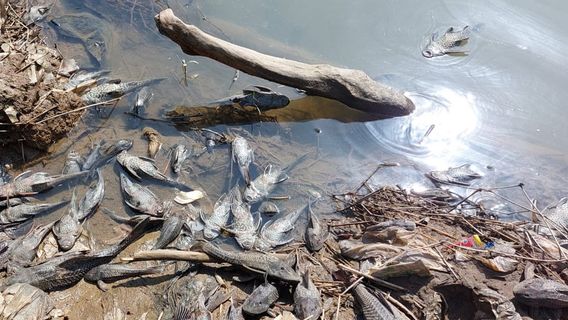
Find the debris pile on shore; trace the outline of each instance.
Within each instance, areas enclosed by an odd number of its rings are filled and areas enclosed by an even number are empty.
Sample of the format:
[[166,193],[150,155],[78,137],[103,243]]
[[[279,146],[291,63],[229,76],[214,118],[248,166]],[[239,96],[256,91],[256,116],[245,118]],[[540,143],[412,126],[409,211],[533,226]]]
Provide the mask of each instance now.
[[0,147],[5,148],[11,146],[23,157],[24,146],[41,150],[45,150],[56,141],[64,136],[75,124],[82,113],[78,112],[65,113],[80,107],[84,104],[74,92],[67,92],[58,89],[63,83],[67,82],[67,77],[77,69],[72,60],[65,60],[58,51],[49,47],[44,43],[40,33],[40,28],[33,23],[42,17],[49,8],[40,6],[28,8],[25,1],[8,2],[6,7],[7,17],[2,26],[0,37]]

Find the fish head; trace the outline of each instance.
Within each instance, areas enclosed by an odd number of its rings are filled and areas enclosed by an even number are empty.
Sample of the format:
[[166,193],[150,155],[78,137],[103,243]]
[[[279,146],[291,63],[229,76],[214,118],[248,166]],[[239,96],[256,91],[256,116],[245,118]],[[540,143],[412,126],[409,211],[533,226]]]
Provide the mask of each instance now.
[[280,94],[276,100],[276,103],[277,105],[282,107],[286,106],[290,103],[290,99],[287,96],[281,95]]
[[52,230],[59,246],[62,251],[69,251],[74,246],[76,241],[79,237],[83,229],[78,224],[79,222],[72,218],[68,219],[65,218],[70,216],[66,215],[57,223],[53,226]]
[[301,282],[301,278],[297,272],[283,261],[274,261],[270,263],[268,273],[270,275],[287,281],[294,282]]
[[250,250],[253,249],[257,239],[256,235],[252,234],[247,234],[245,235],[240,235],[237,239],[239,244],[242,248],[246,250]]
[[261,199],[262,197],[259,190],[255,187],[254,181],[253,181],[246,187],[243,193],[244,200],[247,202],[252,203],[257,201]]
[[122,151],[128,150],[132,147],[133,143],[133,141],[128,139],[122,139],[118,141],[115,146],[118,150],[124,150]]
[[422,52],[422,55],[427,58],[433,58],[433,57],[445,55],[445,52],[443,48],[435,42],[430,42]]

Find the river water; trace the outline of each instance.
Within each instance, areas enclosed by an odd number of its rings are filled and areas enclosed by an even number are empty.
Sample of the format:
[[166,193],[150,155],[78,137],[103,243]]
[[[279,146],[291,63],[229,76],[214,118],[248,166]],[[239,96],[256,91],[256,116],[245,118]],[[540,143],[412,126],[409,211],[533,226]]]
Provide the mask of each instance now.
[[[376,79],[403,90],[416,104],[417,110],[411,116],[386,120],[373,120],[342,105],[326,99],[314,98],[293,101],[291,106],[279,112],[280,130],[274,135],[281,136],[283,131],[296,142],[317,150],[329,166],[321,169],[334,181],[343,181],[333,186],[355,186],[382,161],[400,162],[402,167],[375,178],[377,184],[399,184],[404,187],[418,189],[429,186],[422,173],[468,163],[485,176],[475,185],[487,187],[525,183],[531,195],[546,204],[563,196],[565,191],[568,143],[567,113],[564,108],[568,93],[564,88],[566,71],[566,34],[562,19],[565,5],[560,1],[547,5],[526,1],[463,2],[459,1],[360,1],[351,4],[334,1],[317,2],[248,0],[236,2],[214,1],[169,1],[169,5],[179,17],[216,36],[265,53],[313,63],[325,63],[362,70]],[[52,18],[87,13],[98,20],[103,35],[107,51],[99,66],[78,43],[62,36],[53,38],[63,53],[76,58],[85,67],[110,69],[113,77],[128,80],[166,76],[168,80],[155,88],[155,95],[147,112],[148,117],[161,117],[165,110],[178,105],[195,106],[233,94],[251,84],[267,85],[294,98],[301,98],[292,90],[242,73],[229,91],[234,70],[207,58],[187,56],[172,42],[158,33],[151,18],[166,4],[148,1],[60,1],[52,11]],[[433,32],[442,32],[450,26],[460,27],[468,24],[475,30],[467,46],[468,56],[449,56],[427,59],[421,56],[421,50]],[[183,137],[171,126],[154,122],[132,125],[132,119],[122,115],[132,101],[123,98],[110,118],[96,124],[99,134],[119,137],[138,135],[143,126],[152,126],[163,134],[169,146]],[[181,60],[198,62],[189,64],[189,75],[199,75],[184,87]],[[243,129],[259,135],[268,125],[243,125]],[[329,182],[321,181],[326,192],[336,192]],[[144,142],[140,137],[139,150],[143,150]]]
[[[153,89],[154,96],[145,112],[145,117],[158,118],[175,106],[196,106],[237,93],[251,84],[265,85],[295,98],[289,107],[275,112],[279,124],[255,123],[232,127],[248,137],[254,146],[259,164],[274,163],[287,164],[309,151],[309,160],[294,171],[277,193],[293,195],[292,200],[281,204],[284,208],[296,207],[315,191],[328,194],[349,191],[358,185],[382,162],[399,162],[401,166],[380,171],[372,180],[373,185],[397,184],[404,188],[418,190],[432,186],[423,173],[469,163],[485,177],[474,183],[474,187],[496,187],[524,183],[541,208],[566,195],[568,160],[568,121],[566,79],[568,72],[568,34],[565,27],[565,15],[568,5],[562,1],[542,3],[531,1],[316,1],[215,0],[201,1],[128,1],[62,0],[57,2],[43,25],[48,37],[66,57],[74,57],[83,68],[111,70],[111,77],[127,80],[161,77],[168,78]],[[406,117],[378,121],[331,100],[301,96],[295,90],[241,73],[237,81],[231,86],[235,70],[209,59],[184,55],[176,44],[157,33],[152,16],[167,6],[171,7],[179,17],[216,36],[265,53],[312,63],[324,63],[363,70],[373,78],[404,91],[416,104],[416,112]],[[116,108],[106,107],[88,112],[69,138],[54,149],[53,157],[35,168],[54,173],[60,172],[67,152],[73,148],[85,154],[93,141],[126,138],[134,139],[133,154],[145,155],[146,145],[141,128],[148,126],[160,131],[165,148],[179,142],[187,142],[183,132],[167,123],[137,120],[125,114],[133,102],[131,97],[120,100]],[[227,189],[229,157],[226,146],[198,161],[184,181],[204,190],[213,202]],[[465,56],[447,56],[430,59],[422,58],[421,51],[432,33],[469,24],[474,30]],[[79,40],[62,34],[51,20],[64,24],[66,15],[94,21],[93,28],[101,32],[106,50],[100,61],[89,55]],[[103,207],[123,208],[116,167],[105,169],[107,191]],[[98,213],[89,224],[94,238],[107,238],[117,226]],[[186,87],[183,82],[182,60],[198,62],[188,64],[190,79]],[[517,189],[503,193],[516,201],[526,201]],[[158,195],[171,198],[171,189],[152,187]],[[70,192],[50,193],[45,197],[70,197]],[[162,153],[156,160],[161,168],[168,162]],[[522,215],[506,215],[502,218],[523,219]],[[211,129],[225,130],[228,126],[220,125]],[[463,195],[471,190],[459,189]],[[129,305],[125,294],[123,303]]]

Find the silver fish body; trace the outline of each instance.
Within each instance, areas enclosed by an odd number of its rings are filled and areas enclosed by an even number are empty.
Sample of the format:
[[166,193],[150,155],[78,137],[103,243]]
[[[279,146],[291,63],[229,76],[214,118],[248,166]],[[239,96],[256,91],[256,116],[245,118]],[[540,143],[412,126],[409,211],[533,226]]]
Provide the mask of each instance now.
[[353,290],[353,294],[359,304],[365,320],[395,320],[396,318],[388,307],[384,303],[371,293],[367,289],[363,284],[358,284]]
[[107,83],[104,83],[93,88],[83,95],[82,98],[83,102],[88,105],[103,102],[117,98],[143,87],[165,80],[165,78],[161,78],[157,79],[152,79],[139,81],[135,81],[115,83],[111,82]]
[[152,249],[163,249],[175,239],[180,233],[185,222],[182,218],[176,215],[172,215],[165,220],[160,231],[160,234],[154,245]]
[[64,84],[63,89],[66,90],[71,90],[77,87],[83,83],[88,81],[93,80],[106,75],[110,73],[110,71],[106,70],[102,70],[100,71],[90,72],[84,71],[80,71],[74,74],[70,77],[68,82]]
[[294,311],[296,316],[300,319],[319,319],[322,313],[321,299],[319,290],[317,288],[311,280],[309,276],[309,272],[305,271],[301,281],[296,287],[294,294]]
[[82,231],[82,225],[78,218],[78,209],[76,201],[76,193],[74,189],[72,196],[72,199],[70,204],[70,208],[67,214],[63,215],[54,225],[52,229],[54,235],[61,250],[64,251],[68,251],[74,246]]
[[14,264],[20,267],[26,267],[30,265],[35,258],[37,249],[40,244],[51,229],[54,223],[49,223],[49,224],[38,227],[32,230],[26,235],[14,241],[10,247],[9,258],[10,263]]
[[254,289],[252,293],[247,297],[243,304],[242,309],[244,313],[252,315],[258,315],[268,311],[269,308],[279,297],[278,291],[276,287],[266,281],[265,283],[261,285]]
[[260,201],[267,197],[273,190],[279,182],[280,182],[286,179],[282,177],[283,173],[281,168],[275,166],[269,164],[265,169],[263,173],[252,181],[245,189],[244,194],[244,199],[249,203],[255,203]]
[[464,45],[469,38],[471,33],[471,30],[469,26],[465,26],[462,30],[455,30],[452,26],[442,35],[438,37],[436,33],[432,34],[430,41],[426,47],[422,52],[422,55],[427,58],[433,58],[431,57],[441,56],[450,53],[464,53],[456,49],[456,48]]
[[155,194],[147,188],[131,181],[125,174],[121,173],[120,176],[121,186],[123,193],[125,203],[131,208],[139,212],[155,216],[162,216],[168,210]]
[[0,225],[5,224],[9,224],[22,222],[27,220],[47,211],[53,210],[67,203],[67,201],[62,201],[56,203],[30,204],[26,203],[13,207],[9,207],[0,212]]
[[72,150],[68,154],[63,168],[62,173],[63,174],[77,173],[82,171],[82,168],[84,161],[80,154]]
[[231,211],[233,215],[233,223],[230,231],[234,234],[237,242],[243,249],[248,250],[252,249],[256,241],[257,237],[256,233],[260,224],[261,220],[259,215],[253,216],[250,210],[250,206],[246,203],[242,201],[241,195],[239,191],[236,189],[231,200]]
[[128,139],[122,139],[107,147],[101,152],[99,157],[95,160],[92,166],[88,169],[94,174],[94,169],[98,168],[109,162],[109,160],[121,153],[121,152],[129,150],[133,146],[133,141]]
[[172,149],[170,162],[173,172],[177,174],[180,172],[184,163],[191,154],[191,152],[185,145],[181,144],[176,144]]
[[103,142],[97,142],[91,149],[89,154],[85,159],[85,160],[83,164],[83,169],[86,170],[90,170],[96,162],[99,157],[101,156],[100,152],[101,144]]
[[299,275],[289,266],[287,262],[279,258],[274,254],[255,251],[250,251],[242,252],[225,250],[209,242],[202,241],[197,244],[201,249],[204,252],[216,258],[232,264],[240,265],[248,269],[254,270],[282,280],[296,283],[300,281]]
[[126,170],[133,176],[139,180],[142,180],[141,175],[145,175],[154,179],[176,185],[178,185],[178,183],[161,173],[156,166],[152,159],[144,158],[131,155],[124,151],[117,155],[117,160],[122,167]]
[[256,243],[256,248],[262,251],[266,251],[278,246],[286,244],[292,241],[294,239],[288,233],[292,230],[301,214],[306,210],[307,206],[296,210],[288,214],[280,214],[274,217],[262,227]]
[[478,173],[470,169],[470,164],[464,164],[464,165],[443,171],[432,171],[426,175],[429,178],[436,183],[448,184],[452,184],[465,186],[469,186],[474,179],[477,179],[483,177]]
[[238,136],[236,136],[231,145],[233,158],[239,167],[239,169],[247,185],[249,185],[251,181],[249,166],[254,160],[254,156],[253,151],[245,138]]
[[110,282],[118,281],[127,278],[160,273],[163,271],[163,267],[157,266],[141,268],[138,268],[127,265],[121,264],[103,264],[92,269],[85,274],[84,279],[90,282],[95,282],[99,281]]
[[50,175],[44,172],[40,172],[32,173],[31,171],[27,171],[17,176],[12,182],[0,186],[0,199],[32,195],[49,190],[67,181],[87,174],[87,171],[83,171],[76,173],[61,175]]
[[308,225],[306,229],[305,239],[306,245],[309,250],[313,252],[318,251],[322,248],[329,235],[327,227],[323,227],[322,224],[317,216],[313,211],[310,204],[308,207]]
[[137,93],[135,98],[135,102],[133,106],[130,111],[131,112],[137,115],[141,114],[153,96],[153,94],[150,88],[146,86],[143,86]]
[[97,173],[98,179],[96,184],[90,186],[85,195],[80,202],[77,212],[77,218],[80,222],[87,218],[94,214],[97,209],[104,198],[105,188],[104,178],[103,177],[100,169],[97,169]]

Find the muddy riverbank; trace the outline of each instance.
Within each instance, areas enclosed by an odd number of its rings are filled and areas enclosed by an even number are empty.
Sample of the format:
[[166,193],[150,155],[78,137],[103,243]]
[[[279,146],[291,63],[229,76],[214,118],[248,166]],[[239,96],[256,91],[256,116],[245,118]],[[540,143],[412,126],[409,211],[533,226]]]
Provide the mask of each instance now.
[[45,44],[40,28],[36,26],[34,21],[42,18],[42,6],[38,5],[35,10],[30,11],[27,1],[10,1],[7,5],[7,18],[2,27],[0,38],[1,47],[0,58],[0,146],[4,152],[2,156],[2,164],[23,163],[47,151],[55,142],[64,137],[75,125],[83,112],[71,112],[84,105],[76,94],[61,89],[75,69],[71,60],[67,60],[55,49]]

